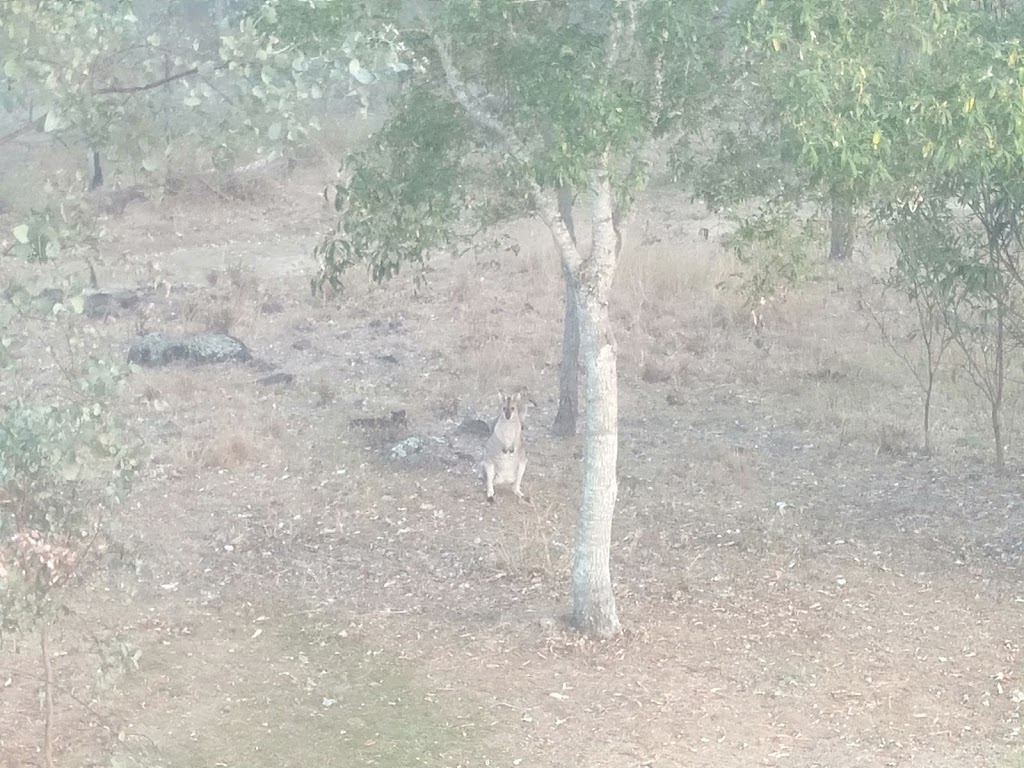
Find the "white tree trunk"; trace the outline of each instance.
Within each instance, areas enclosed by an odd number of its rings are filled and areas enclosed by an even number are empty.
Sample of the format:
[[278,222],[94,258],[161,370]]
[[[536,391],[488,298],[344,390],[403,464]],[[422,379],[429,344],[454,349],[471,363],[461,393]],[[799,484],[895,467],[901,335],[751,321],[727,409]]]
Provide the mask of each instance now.
[[[576,435],[579,407],[579,369],[580,337],[578,313],[579,299],[578,283],[567,261],[563,256],[562,263],[564,290],[564,311],[562,353],[560,365],[558,410],[552,428],[553,434],[564,437]],[[567,187],[558,190],[558,210],[573,245],[577,246],[573,214],[573,195]]]
[[616,228],[606,157],[593,175],[592,188],[594,199],[591,249],[585,258],[579,251],[573,235],[559,211],[557,198],[538,193],[535,198],[540,215],[550,229],[564,265],[574,278],[577,288],[577,305],[585,385],[584,469],[582,500],[577,523],[573,573],[573,621],[581,631],[599,637],[609,637],[620,631],[610,572],[610,557],[612,524],[617,495],[617,383],[616,346],[610,318],[609,303],[618,254]]
[[559,395],[558,410],[552,426],[552,431],[555,436],[568,437],[576,434],[578,410],[580,330],[579,317],[579,291],[575,278],[567,265],[563,261],[564,305],[563,336],[559,378]]
[[594,175],[593,239],[589,257],[583,260],[578,269],[580,334],[585,381],[584,475],[582,500],[577,527],[573,573],[573,620],[582,631],[601,637],[608,637],[620,631],[610,572],[610,554],[612,523],[617,495],[617,379],[616,346],[610,318],[609,303],[617,256],[617,238],[612,215],[612,194],[607,173],[603,169]]

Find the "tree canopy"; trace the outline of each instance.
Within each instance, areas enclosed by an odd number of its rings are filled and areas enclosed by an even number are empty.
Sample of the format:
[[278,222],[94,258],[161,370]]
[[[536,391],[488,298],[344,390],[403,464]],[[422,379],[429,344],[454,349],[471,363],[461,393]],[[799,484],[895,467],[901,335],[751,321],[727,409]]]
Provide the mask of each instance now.
[[348,157],[344,182],[337,187],[338,228],[320,249],[324,264],[321,280],[336,282],[354,263],[366,263],[375,279],[392,276],[405,262],[421,263],[432,250],[447,248],[461,236],[502,220],[536,211],[536,192],[567,188],[577,193],[587,188],[595,165],[607,161],[617,207],[627,210],[661,146],[669,145],[700,124],[712,83],[711,37],[719,28],[712,3],[684,4],[660,1],[624,3],[547,2],[541,5],[503,0],[487,3],[451,0],[408,14],[402,3],[351,4],[348,18],[331,13],[327,21],[387,30],[378,37],[388,41],[387,54],[397,56],[404,65],[387,123],[368,147]]

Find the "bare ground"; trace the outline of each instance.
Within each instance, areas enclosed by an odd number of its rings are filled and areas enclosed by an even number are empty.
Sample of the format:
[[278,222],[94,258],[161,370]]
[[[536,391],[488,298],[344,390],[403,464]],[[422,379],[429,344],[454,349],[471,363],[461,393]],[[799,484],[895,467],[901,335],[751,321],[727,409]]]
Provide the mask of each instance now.
[[[621,405],[620,500],[613,544],[613,571],[626,635],[608,643],[587,642],[567,627],[568,578],[580,465],[578,443],[547,436],[556,403],[560,305],[559,270],[543,231],[529,222],[512,229],[521,252],[436,260],[427,289],[417,292],[407,276],[382,289],[355,280],[346,295],[324,303],[308,294],[309,252],[323,221],[313,193],[295,190],[233,207],[220,199],[130,208],[126,219],[108,222],[103,284],[149,288],[143,307],[114,319],[79,321],[99,352],[121,357],[136,330],[228,328],[253,347],[257,365],[145,370],[132,376],[124,393],[122,415],[145,445],[147,464],[119,523],[130,554],[123,570],[76,593],[57,644],[59,765],[464,766],[1019,766],[1021,731],[1022,526],[1020,471],[997,475],[988,468],[985,426],[962,384],[947,382],[937,410],[936,457],[918,451],[918,394],[857,305],[870,288],[866,263],[830,273],[775,310],[759,336],[735,296],[714,288],[734,267],[717,242],[722,224],[668,196],[647,206],[621,270],[618,291]],[[458,429],[465,418],[489,417],[497,387],[525,386],[539,406],[529,416],[528,505],[505,495],[487,506],[472,467],[482,443]],[[41,765],[37,653],[29,635],[0,644],[0,750],[10,765]],[[12,330],[24,380],[4,386],[8,393],[52,372],[49,323],[31,319]],[[381,417],[405,408],[408,425],[355,426],[353,418]],[[260,383],[272,371],[294,376],[284,383]],[[138,670],[122,661],[139,650]]]

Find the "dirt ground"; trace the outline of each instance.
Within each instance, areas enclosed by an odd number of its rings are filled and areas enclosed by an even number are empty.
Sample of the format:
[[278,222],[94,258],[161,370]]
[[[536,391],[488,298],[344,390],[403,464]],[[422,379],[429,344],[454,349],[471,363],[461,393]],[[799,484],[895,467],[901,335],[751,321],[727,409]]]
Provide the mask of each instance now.
[[[346,295],[323,301],[310,296],[311,249],[327,217],[317,185],[295,182],[238,202],[216,197],[135,204],[105,224],[100,285],[144,290],[142,306],[107,319],[77,319],[98,353],[121,359],[137,331],[227,328],[252,348],[255,364],[141,369],[126,384],[119,414],[144,446],[145,465],[119,520],[129,557],[124,569],[69,596],[70,613],[56,637],[57,764],[119,766],[650,766],[654,767],[1021,766],[1023,517],[1020,468],[993,473],[982,412],[962,381],[941,382],[932,457],[919,450],[920,395],[863,310],[877,260],[871,252],[829,272],[774,309],[758,334],[736,295],[716,288],[736,267],[720,245],[723,223],[673,195],[655,192],[640,212],[620,270],[615,311],[620,347],[620,497],[613,540],[613,574],[625,634],[609,643],[586,641],[567,627],[568,577],[580,472],[580,443],[549,436],[557,395],[561,294],[557,262],[545,232],[531,221],[509,229],[519,249],[436,259],[421,291],[407,274],[380,288],[354,274]],[[488,506],[473,471],[483,441],[458,429],[465,419],[492,417],[497,388],[526,387],[537,406],[528,415],[527,505],[505,493]],[[9,766],[42,765],[37,650],[28,636],[0,639],[0,751]],[[24,386],[52,371],[47,320],[29,318],[11,330]],[[353,424],[403,409],[408,423]]]

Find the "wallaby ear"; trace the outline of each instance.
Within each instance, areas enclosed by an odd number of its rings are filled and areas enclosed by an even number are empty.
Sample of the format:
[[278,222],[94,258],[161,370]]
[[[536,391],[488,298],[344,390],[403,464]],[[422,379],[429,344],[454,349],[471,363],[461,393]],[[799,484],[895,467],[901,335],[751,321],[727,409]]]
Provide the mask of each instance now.
[[498,394],[499,404],[503,407],[506,399],[506,395],[505,394],[502,390],[498,390]]

